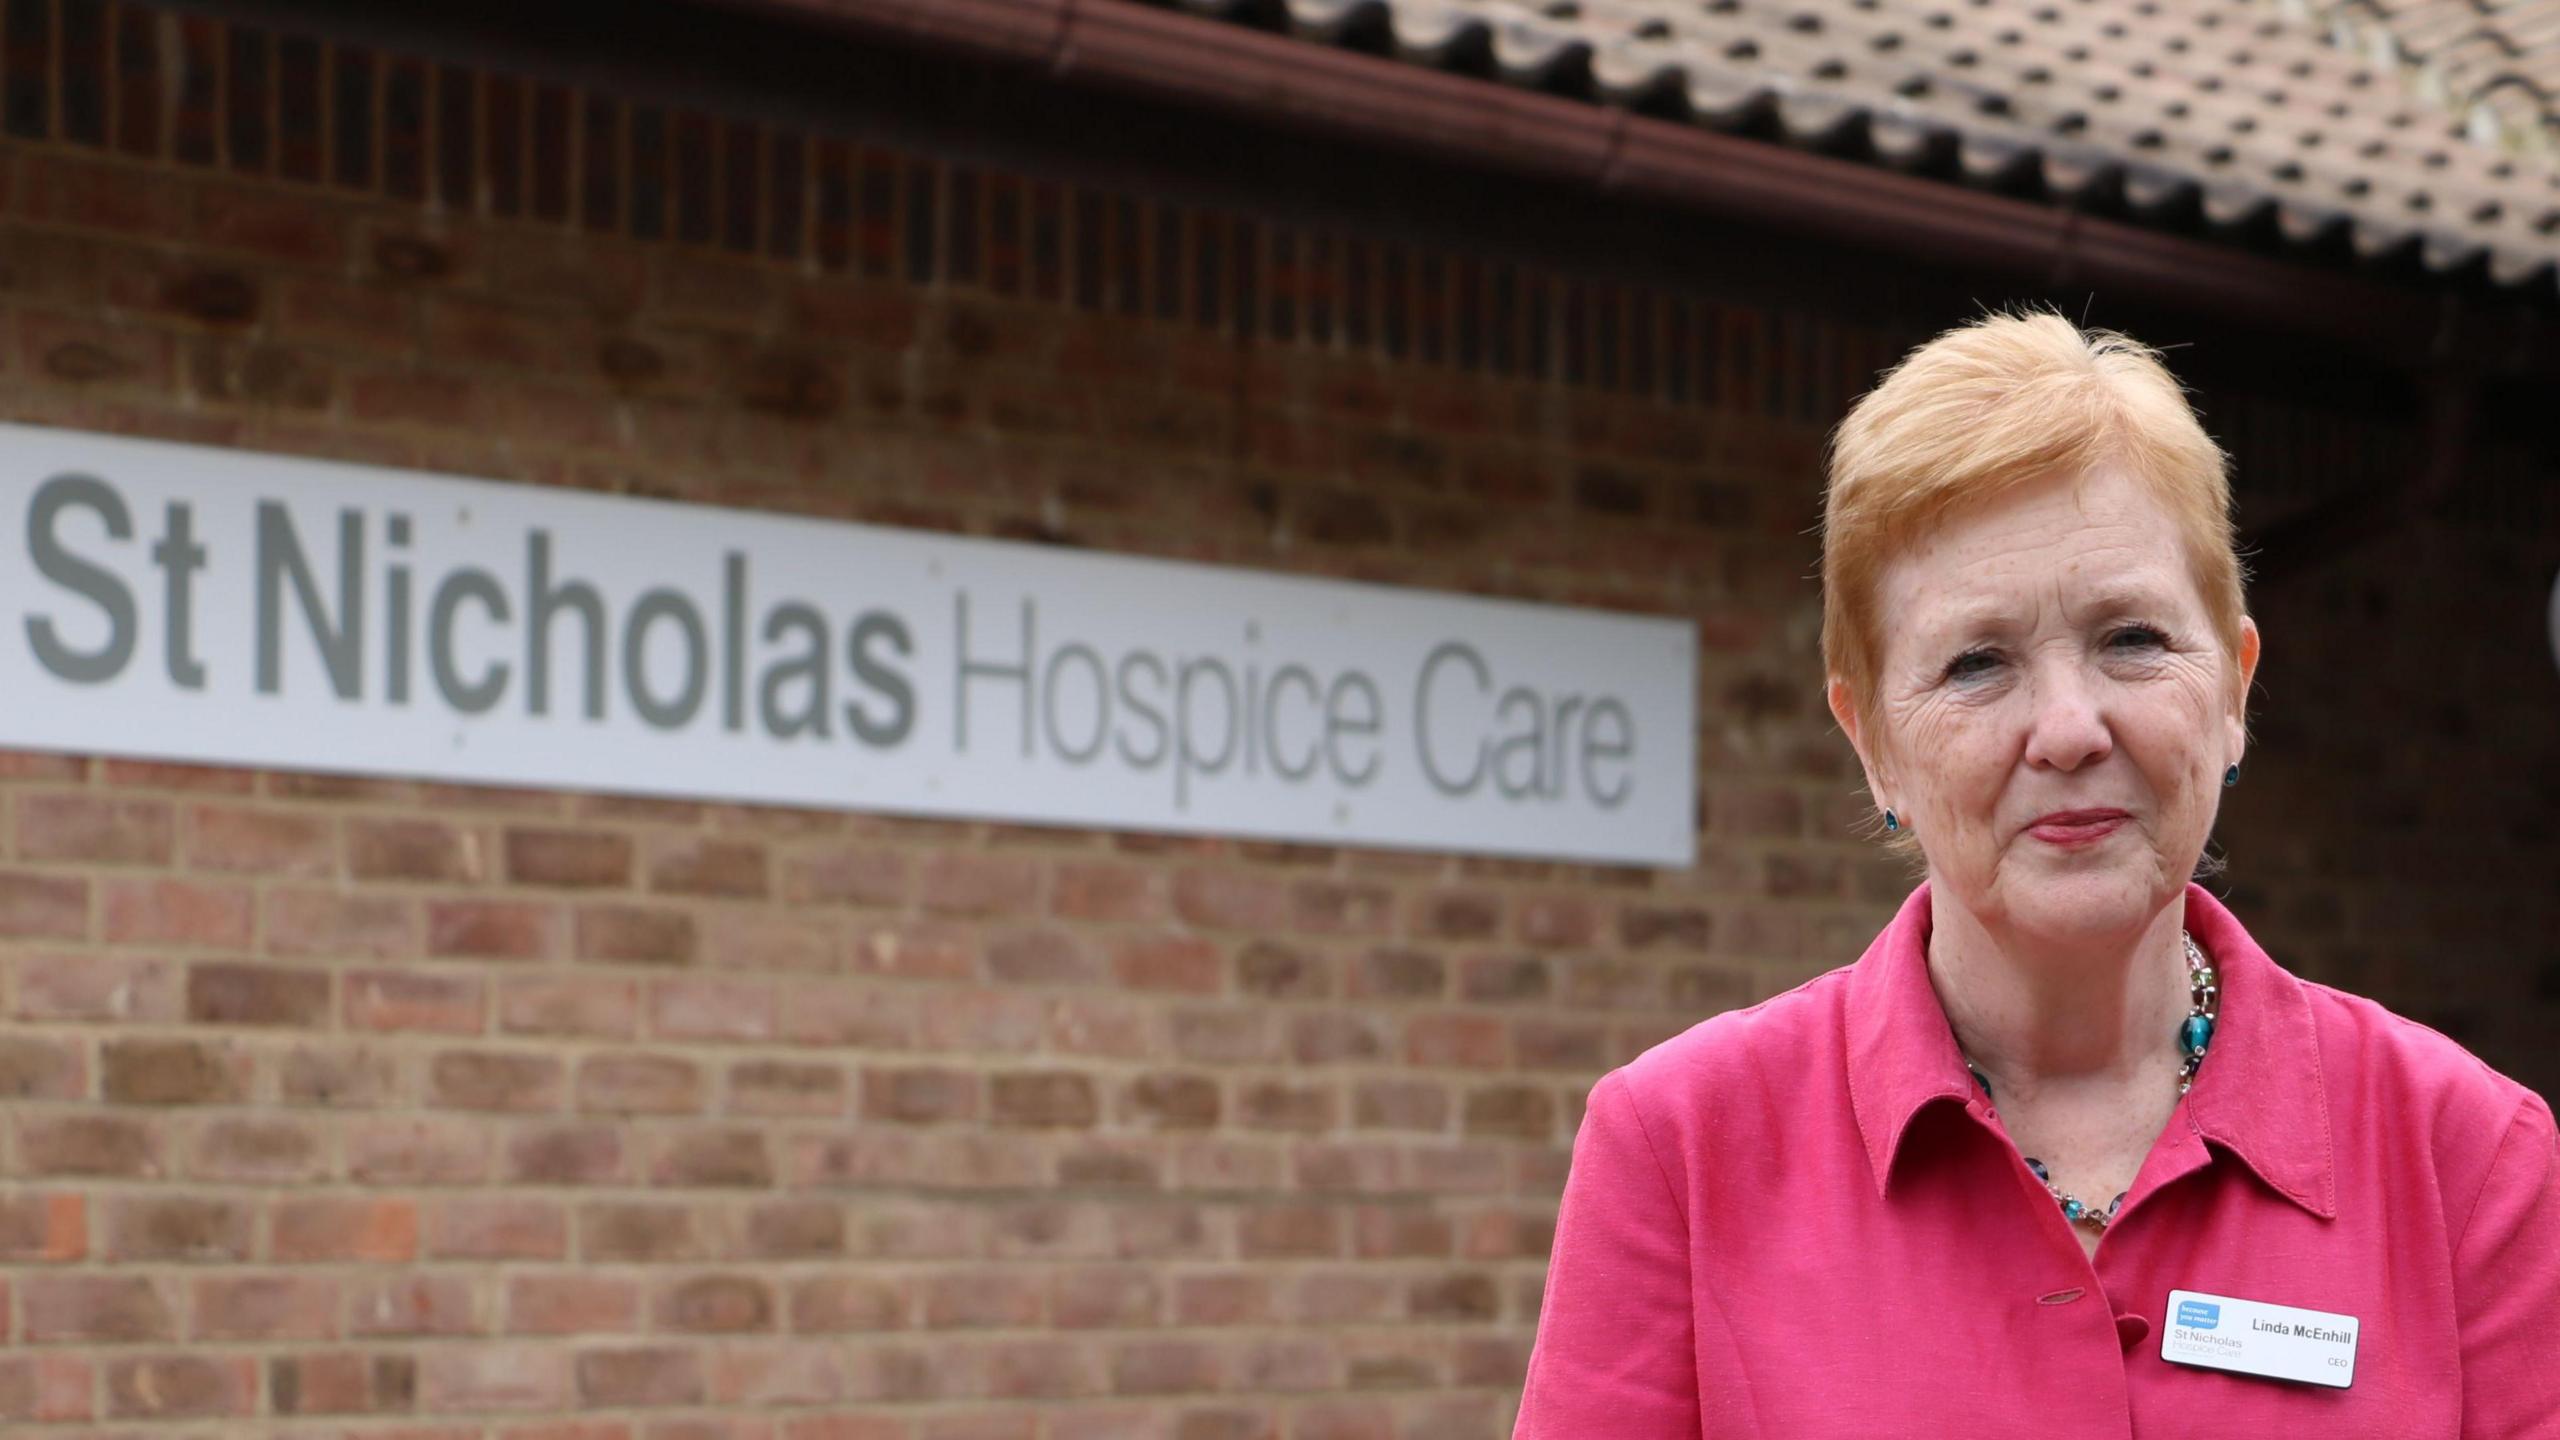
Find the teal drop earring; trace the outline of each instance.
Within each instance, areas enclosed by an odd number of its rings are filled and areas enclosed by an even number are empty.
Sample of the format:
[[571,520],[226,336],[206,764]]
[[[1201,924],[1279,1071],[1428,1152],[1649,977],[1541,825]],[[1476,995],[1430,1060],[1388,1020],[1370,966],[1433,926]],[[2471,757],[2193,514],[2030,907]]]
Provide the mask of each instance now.
[[1885,828],[1888,833],[1898,833],[1902,827],[1897,815],[1891,808],[1886,808],[1883,816]]
[[2223,775],[2223,784],[2225,788],[2235,787],[2239,783],[2240,775],[2240,765],[2235,762],[2228,766]]

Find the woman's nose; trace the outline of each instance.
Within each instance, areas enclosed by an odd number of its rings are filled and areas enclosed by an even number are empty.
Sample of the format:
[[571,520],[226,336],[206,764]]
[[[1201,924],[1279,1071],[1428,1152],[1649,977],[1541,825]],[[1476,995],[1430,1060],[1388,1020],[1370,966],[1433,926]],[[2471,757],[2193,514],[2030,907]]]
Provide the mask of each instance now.
[[2105,758],[2112,750],[2112,735],[2096,690],[2075,667],[2055,665],[2035,674],[2032,696],[2033,711],[2026,755],[2030,762],[2069,772],[2089,762]]

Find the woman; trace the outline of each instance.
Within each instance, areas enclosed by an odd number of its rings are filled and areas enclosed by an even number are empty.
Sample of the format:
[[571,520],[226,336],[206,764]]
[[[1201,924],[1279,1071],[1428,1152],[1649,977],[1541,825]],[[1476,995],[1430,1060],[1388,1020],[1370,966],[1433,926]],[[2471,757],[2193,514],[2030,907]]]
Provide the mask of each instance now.
[[1602,1079],[1591,1094],[1563,1201],[1516,1437],[2245,1436],[2560,1437],[2560,1163],[2546,1103],[2433,1032],[2282,970],[2192,876],[2226,786],[2239,781],[2259,635],[2244,609],[2222,458],[2154,355],[2040,313],[1988,318],[1925,345],[1852,411],[1833,440],[1824,537],[1824,649],[1831,709],[1858,754],[1887,844],[1915,848],[1927,877],[1859,961],[1749,1010],[1716,1016]]

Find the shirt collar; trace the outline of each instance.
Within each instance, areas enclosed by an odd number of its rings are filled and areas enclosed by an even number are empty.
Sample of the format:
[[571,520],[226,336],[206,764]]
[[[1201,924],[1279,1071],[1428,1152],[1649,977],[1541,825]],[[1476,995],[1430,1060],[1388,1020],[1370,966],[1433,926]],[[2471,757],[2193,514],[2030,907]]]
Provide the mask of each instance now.
[[[2215,968],[2221,989],[2217,1033],[2180,1112],[2199,1137],[2233,1153],[2268,1186],[2317,1217],[2336,1217],[2329,1115],[2316,1030],[2303,986],[2262,951],[2225,907],[2201,887],[2190,883],[2185,894],[2185,925]],[[1849,980],[1846,1060],[1852,1105],[1881,1195],[1909,1124],[1923,1106],[1939,1099],[1965,1100],[1970,1086],[1963,1060],[1928,976],[1926,953],[1931,924],[1929,886],[1919,885],[1853,968]]]

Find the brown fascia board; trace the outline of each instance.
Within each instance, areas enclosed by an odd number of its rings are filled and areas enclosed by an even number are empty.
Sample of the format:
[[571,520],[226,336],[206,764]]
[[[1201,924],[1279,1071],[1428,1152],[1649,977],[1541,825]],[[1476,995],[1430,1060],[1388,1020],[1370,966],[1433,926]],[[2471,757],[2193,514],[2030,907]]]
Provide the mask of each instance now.
[[867,36],[1033,69],[1065,85],[1097,87],[1535,180],[1573,184],[1934,264],[2002,272],[2042,288],[2107,286],[2154,304],[2353,348],[2394,369],[2454,360],[2475,373],[2542,369],[2552,363],[2537,315],[2467,303],[2450,288],[2417,288],[1803,150],[1300,40],[1128,0],[712,0],[721,6],[849,29]]

